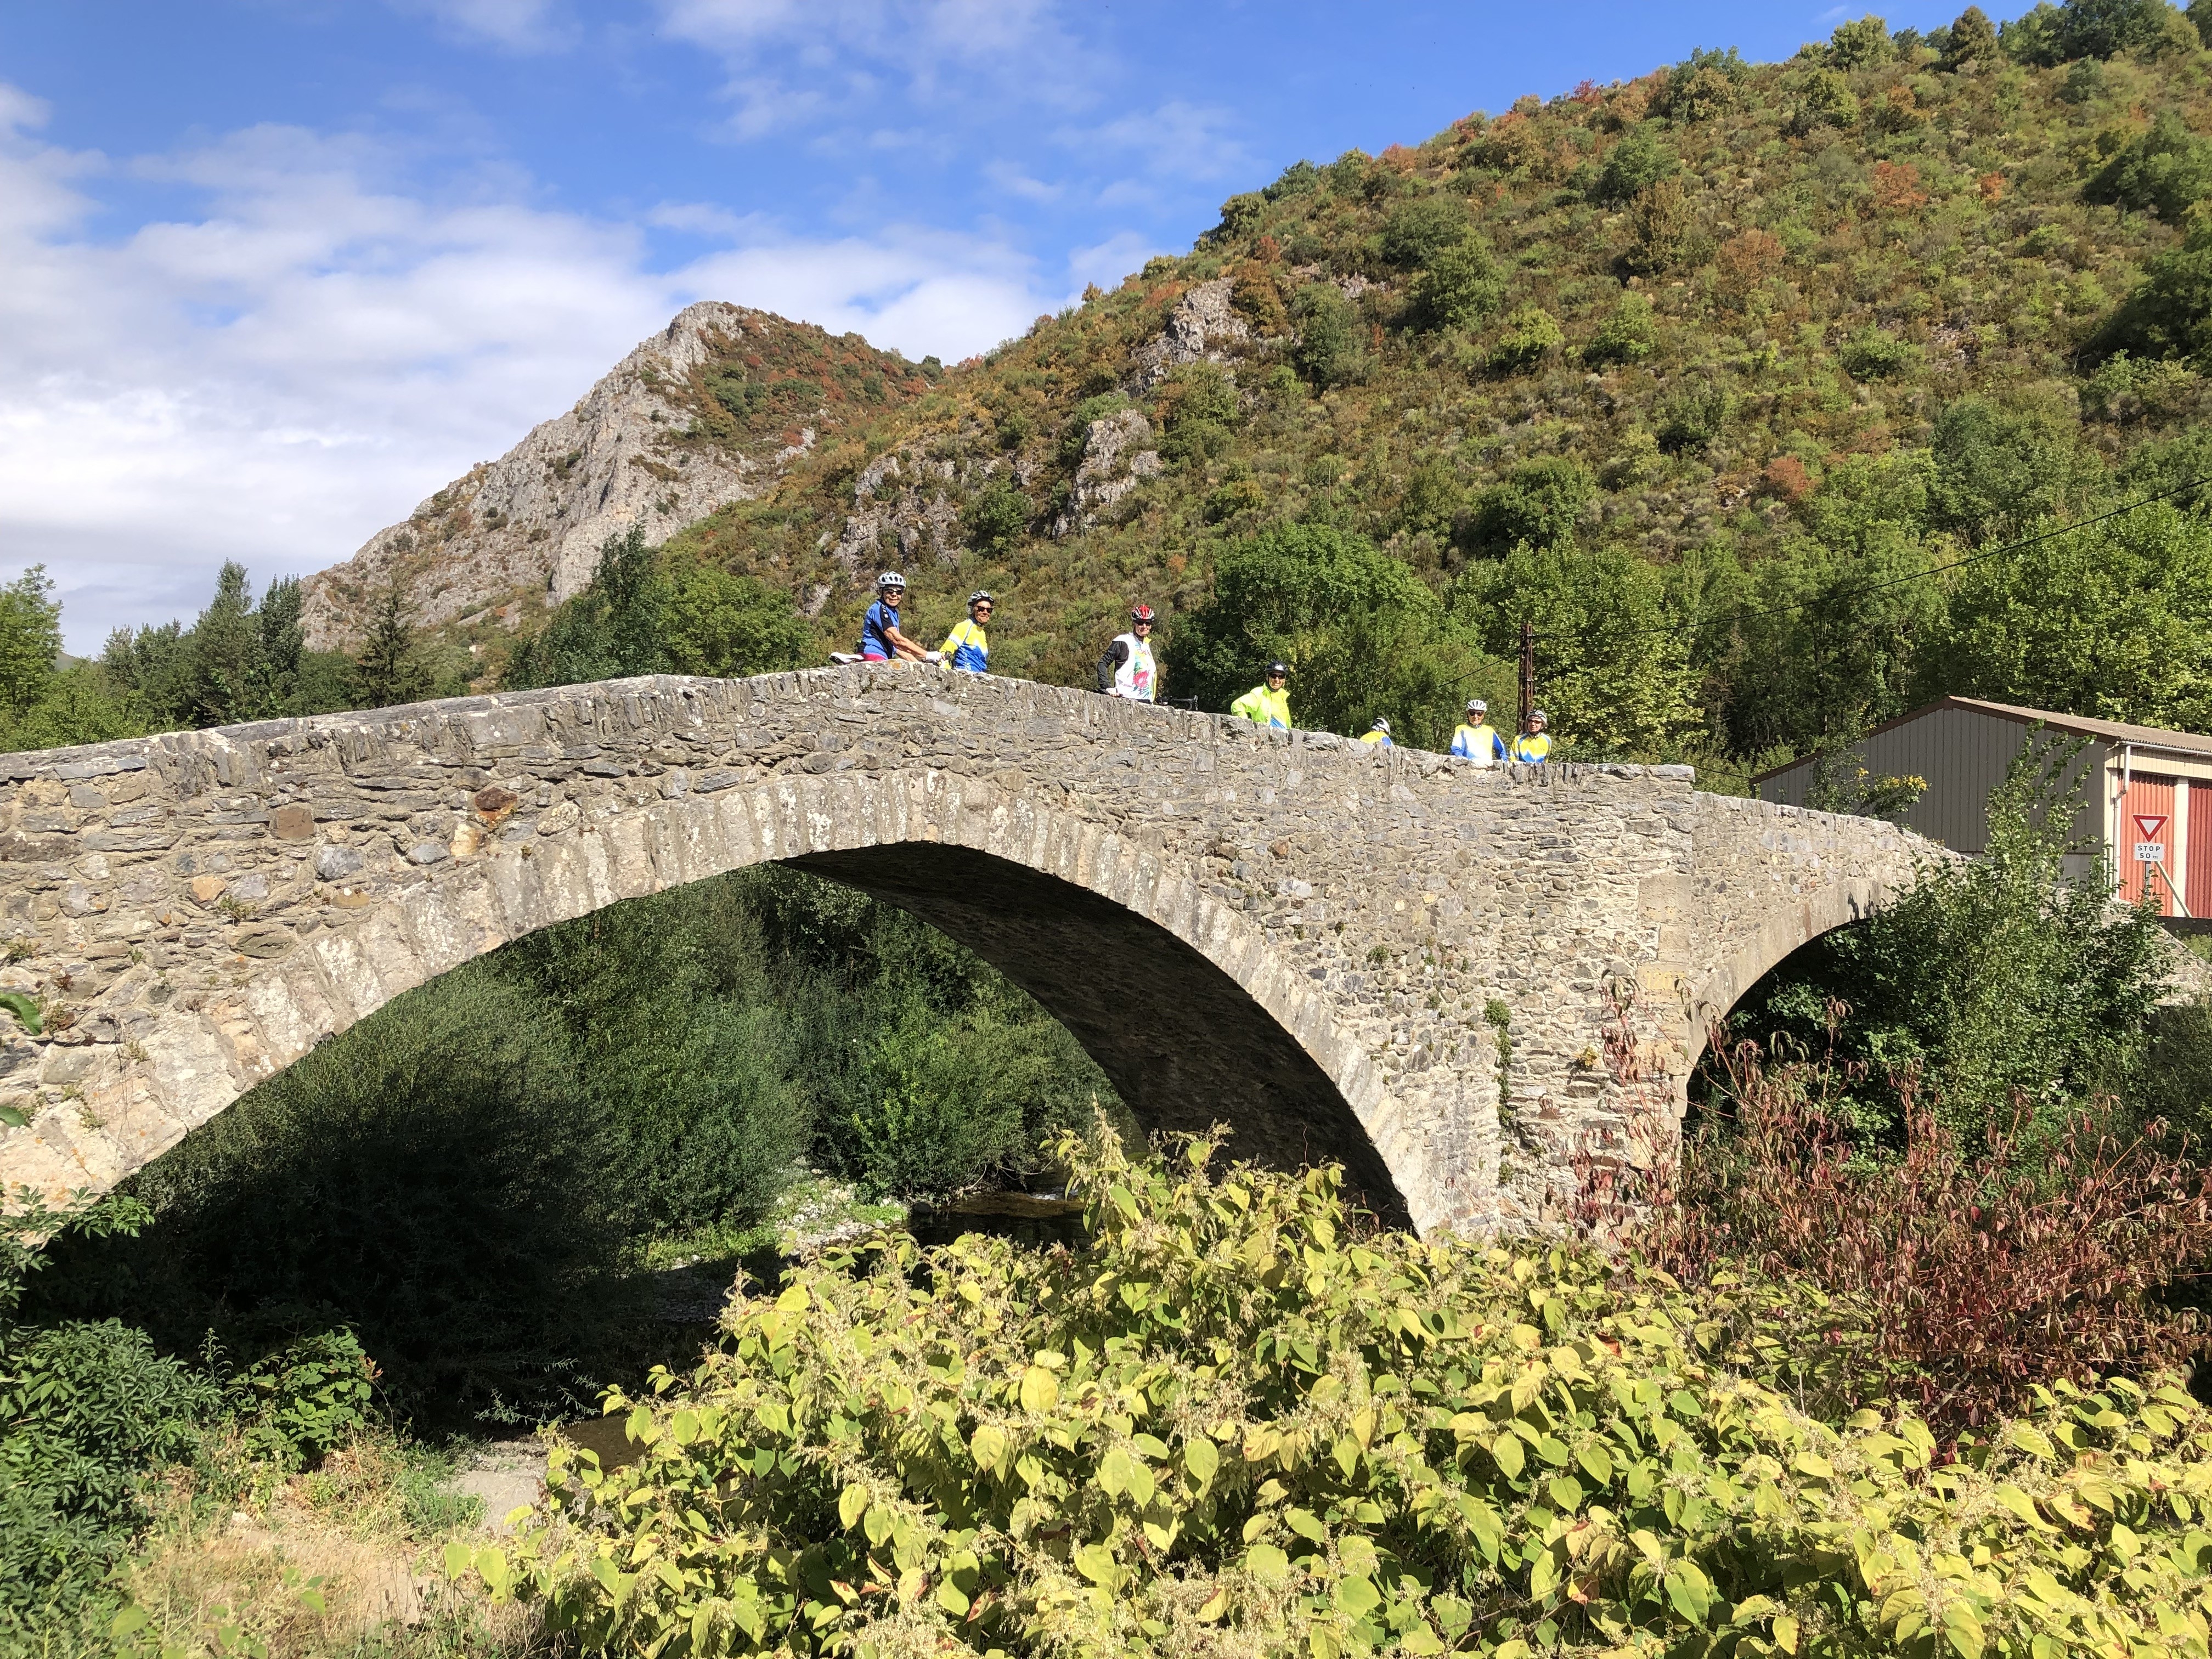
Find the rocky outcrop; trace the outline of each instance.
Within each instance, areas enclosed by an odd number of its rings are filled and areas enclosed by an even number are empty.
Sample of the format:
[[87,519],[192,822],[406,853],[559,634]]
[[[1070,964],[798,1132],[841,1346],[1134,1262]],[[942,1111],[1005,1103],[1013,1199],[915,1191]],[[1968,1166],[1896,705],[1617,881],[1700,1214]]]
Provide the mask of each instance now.
[[1227,361],[1226,347],[1247,342],[1254,337],[1249,325],[1231,306],[1233,283],[1227,277],[1196,283],[1177,302],[1161,333],[1132,354],[1132,392],[1140,392],[1155,387],[1177,368],[1197,361]]
[[1074,477],[1068,508],[1055,519],[1051,533],[1059,538],[1096,522],[1100,514],[1132,493],[1145,478],[1158,476],[1162,470],[1161,456],[1151,445],[1152,431],[1146,416],[1137,410],[1125,409],[1091,422],[1087,428],[1084,454]]
[[379,531],[346,562],[307,579],[304,620],[311,646],[329,650],[357,642],[387,588],[399,583],[416,627],[477,620],[496,608],[513,622],[533,599],[558,604],[588,582],[605,540],[639,525],[654,543],[728,503],[757,496],[857,406],[888,404],[924,386],[913,367],[859,340],[725,302],[706,301],[686,307],[659,333],[640,344],[568,412],[539,425],[498,461],[480,465],[429,497],[403,522]]

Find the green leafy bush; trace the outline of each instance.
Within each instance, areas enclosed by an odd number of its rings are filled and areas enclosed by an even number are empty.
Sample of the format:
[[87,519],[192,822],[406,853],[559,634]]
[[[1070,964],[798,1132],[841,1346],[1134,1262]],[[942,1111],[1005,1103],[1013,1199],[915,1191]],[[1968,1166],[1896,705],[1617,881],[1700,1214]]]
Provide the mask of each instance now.
[[1604,318],[1583,354],[1586,361],[1594,363],[1639,362],[1651,355],[1657,343],[1654,310],[1648,297],[1632,291],[1624,291],[1610,313]]
[[1358,382],[1367,374],[1369,364],[1358,317],[1350,301],[1334,283],[1314,283],[1299,290],[1291,303],[1291,314],[1299,333],[1292,355],[1298,369],[1316,388],[1322,390]]
[[1895,54],[1895,47],[1884,20],[1873,15],[1850,20],[1838,26],[1831,36],[1827,54],[1830,63],[1846,71],[1875,68],[1892,60]]
[[1425,267],[1439,253],[1459,242],[1468,232],[1467,207],[1459,198],[1440,193],[1421,197],[1395,208],[1384,223],[1379,246],[1384,260],[1404,270]]
[[2200,227],[2191,230],[2181,246],[2160,252],[2147,261],[2142,280],[2096,334],[2092,347],[2106,353],[2124,349],[2143,358],[2184,357],[2212,362],[2212,228]]
[[1595,483],[1579,465],[1564,457],[1546,457],[1517,466],[1505,482],[1486,488],[1477,498],[1468,538],[1474,552],[1501,557],[1522,544],[1541,549],[1573,545],[1579,520],[1595,495]]
[[1564,344],[1565,336],[1557,319],[1541,307],[1532,304],[1518,307],[1504,319],[1489,356],[1492,368],[1507,374],[1529,371]]
[[1434,255],[1413,293],[1412,313],[1419,326],[1432,330],[1470,327],[1487,319],[1501,304],[1507,286],[1486,240],[1470,234]]
[[1766,1045],[1781,1032],[1797,1052],[1828,1052],[1853,1068],[1825,1109],[1866,1142],[1900,1145],[1911,1093],[1920,1093],[1971,1154],[2021,1109],[2029,1121],[2016,1140],[2027,1158],[2100,1095],[2124,1091],[2142,1055],[2165,970],[2162,938],[2154,918],[2143,909],[2113,911],[2100,884],[2061,879],[2076,790],[2065,781],[2079,762],[2069,750],[2044,741],[2025,750],[1990,801],[1989,844],[1984,857],[1929,866],[1908,893],[1860,925],[1828,935],[1791,958],[1747,997],[1734,1023],[1739,1034]]
[[1623,204],[1646,188],[1676,173],[1680,164],[1673,153],[1654,133],[1640,129],[1624,137],[1607,153],[1596,180],[1596,193],[1601,200]]
[[1741,1315],[1813,1292],[1717,1285],[1696,1296],[1571,1248],[1495,1248],[1366,1234],[1343,1209],[1334,1173],[1206,1172],[1213,1147],[1197,1142],[1174,1167],[1127,1162],[1112,1144],[1059,1147],[1087,1205],[1088,1246],[1036,1251],[972,1236],[926,1256],[891,1242],[796,1272],[779,1294],[733,1305],[724,1345],[687,1378],[660,1373],[645,1398],[611,1397],[641,1454],[621,1469],[556,1448],[550,1505],[510,1547],[454,1545],[446,1565],[501,1595],[541,1599],[586,1647],[692,1653],[1337,1656],[1362,1651],[1616,1654],[2012,1652],[2203,1650],[2208,1553],[2197,1504],[2212,1482],[2212,1416],[2168,1382],[2052,1386],[2030,1416],[1994,1428],[1970,1460],[1945,1463],[1920,1421],[1870,1410],[1826,1424],[1761,1378],[1781,1358]]
[[1853,376],[1863,380],[1894,378],[1916,366],[1923,355],[1919,347],[1876,327],[1869,326],[1855,331],[1838,351],[1838,360]]
[[2138,210],[2148,209],[2169,222],[2181,222],[2192,205],[2212,191],[2212,143],[2191,133],[2172,110],[2160,111],[2148,129],[2123,147],[2085,186],[2086,199]]

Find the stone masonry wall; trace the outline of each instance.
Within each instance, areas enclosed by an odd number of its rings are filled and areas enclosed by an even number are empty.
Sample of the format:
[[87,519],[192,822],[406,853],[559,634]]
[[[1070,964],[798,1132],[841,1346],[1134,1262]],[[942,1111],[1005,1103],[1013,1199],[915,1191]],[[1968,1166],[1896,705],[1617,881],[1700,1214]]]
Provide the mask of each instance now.
[[[0,1182],[60,1194],[109,1188],[286,1063],[402,992],[514,937],[611,902],[762,860],[798,859],[932,915],[1030,987],[1091,1046],[1141,1115],[1157,1122],[1228,1118],[1246,1155],[1345,1157],[1381,1212],[1432,1231],[1556,1224],[1573,1191],[1575,1153],[1632,1157],[1638,1117],[1671,1133],[1705,1024],[1790,949],[1881,902],[1936,850],[1887,824],[1698,793],[1686,768],[1572,767],[1498,769],[1025,683],[882,667],[817,670],[739,682],[659,678],[293,720],[0,758],[0,986],[41,998],[46,1030],[33,1038],[0,1013],[0,1098],[33,1115],[0,1139]],[[1504,1068],[1486,1011],[1502,1003],[1510,1048]]]

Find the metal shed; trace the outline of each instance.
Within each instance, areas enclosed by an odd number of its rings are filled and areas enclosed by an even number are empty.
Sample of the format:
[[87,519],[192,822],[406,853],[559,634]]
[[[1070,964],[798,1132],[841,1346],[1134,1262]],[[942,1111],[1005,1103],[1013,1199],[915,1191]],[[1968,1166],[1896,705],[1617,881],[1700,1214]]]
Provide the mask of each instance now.
[[2161,914],[2178,918],[2212,917],[2212,737],[1960,697],[1947,697],[1887,723],[1843,750],[1807,757],[1753,777],[1754,792],[1763,799],[1805,805],[1832,779],[1850,786],[1861,767],[1872,777],[1918,776],[1928,787],[1902,821],[1916,832],[1965,853],[1980,853],[1987,844],[1989,796],[2034,735],[2081,740],[2083,748],[2069,767],[2069,781],[2086,772],[2090,779],[2072,826],[2074,839],[2088,849],[2067,858],[2069,877],[2104,878],[2131,902],[2148,887],[2160,899]]

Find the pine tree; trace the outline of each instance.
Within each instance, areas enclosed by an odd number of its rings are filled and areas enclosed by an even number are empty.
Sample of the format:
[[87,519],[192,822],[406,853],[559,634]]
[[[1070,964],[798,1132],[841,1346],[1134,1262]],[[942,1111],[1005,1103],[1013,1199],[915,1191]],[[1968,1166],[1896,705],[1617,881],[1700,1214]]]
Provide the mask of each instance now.
[[355,665],[363,706],[373,708],[392,707],[419,699],[426,690],[427,678],[416,655],[414,632],[400,584],[395,580],[384,590],[367,639]]

